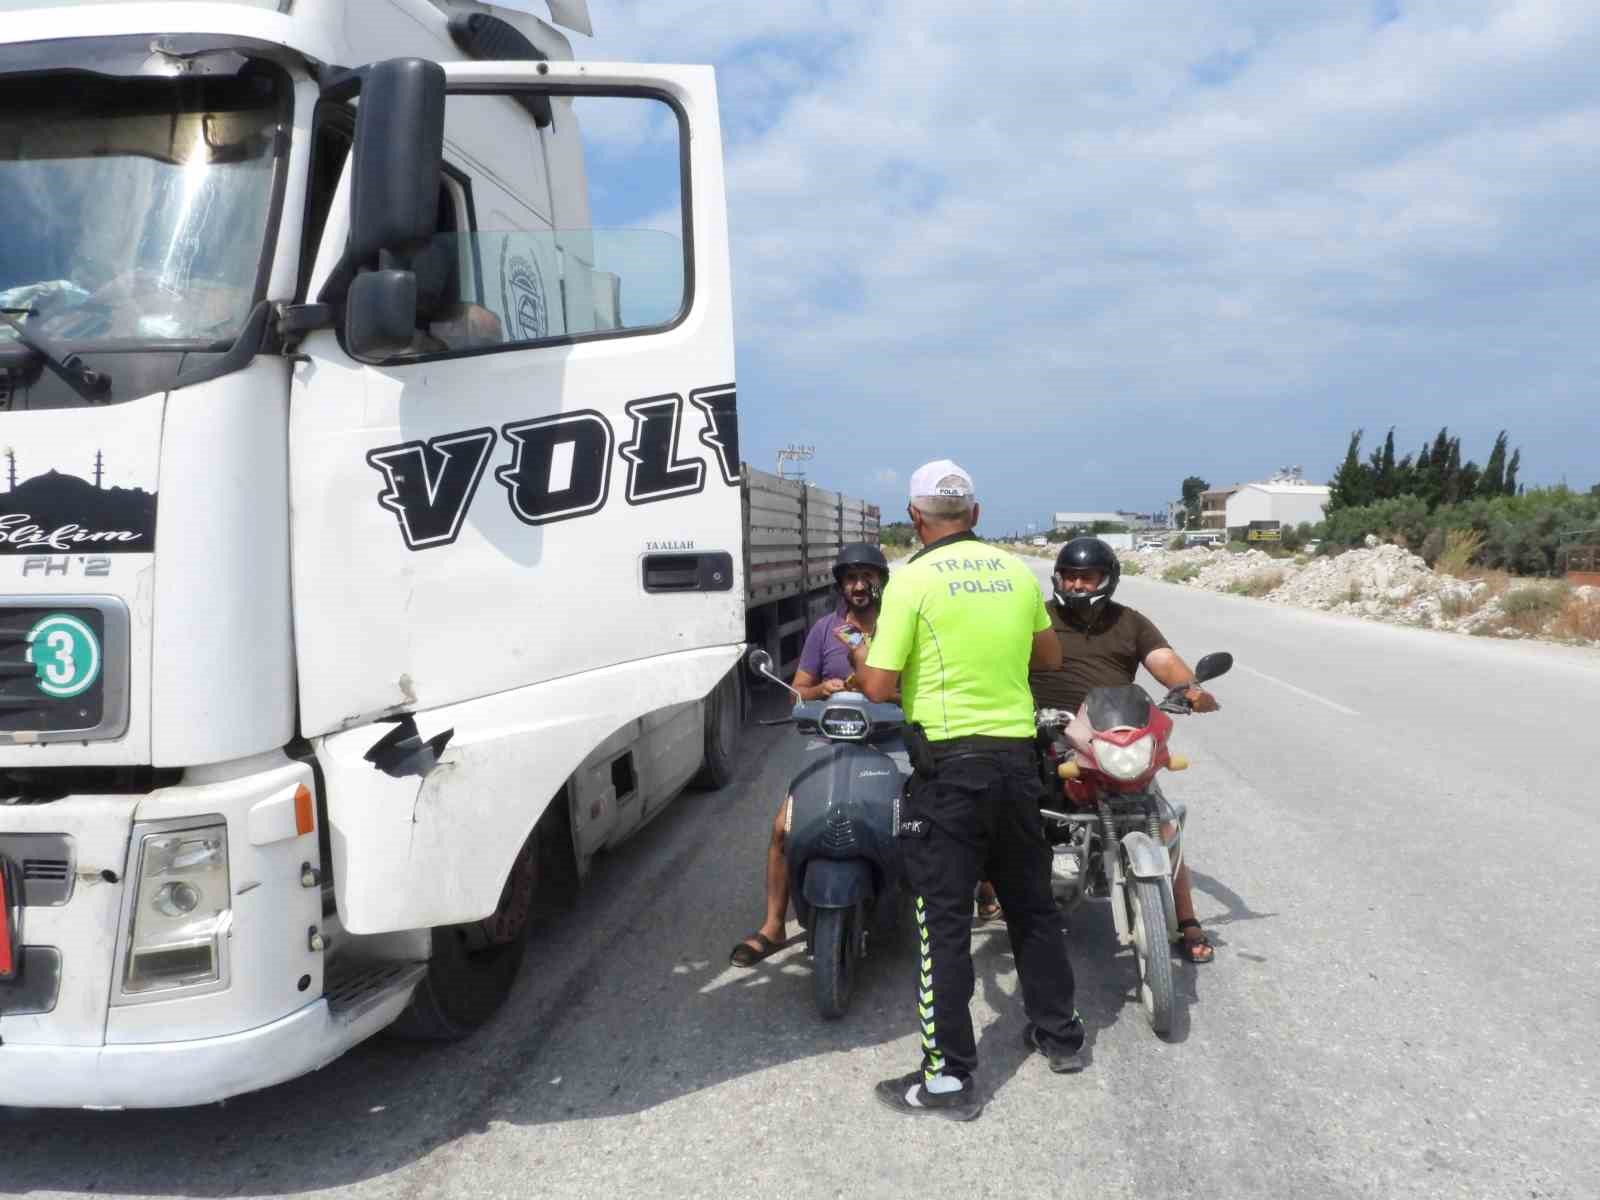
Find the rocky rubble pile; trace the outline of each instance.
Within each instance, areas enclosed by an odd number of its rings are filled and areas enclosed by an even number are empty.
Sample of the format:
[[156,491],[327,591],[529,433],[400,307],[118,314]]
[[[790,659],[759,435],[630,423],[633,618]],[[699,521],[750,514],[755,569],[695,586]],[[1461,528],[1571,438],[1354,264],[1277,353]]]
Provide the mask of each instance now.
[[[1261,596],[1273,602],[1462,633],[1491,633],[1507,637],[1537,636],[1510,626],[1505,600],[1519,589],[1515,586],[1502,595],[1492,595],[1489,584],[1435,573],[1415,553],[1369,536],[1364,547],[1330,557],[1274,558],[1258,549],[1236,554],[1220,548],[1146,551],[1123,555],[1132,574],[1209,590]],[[1578,588],[1573,594],[1578,604],[1600,606],[1600,588]],[[1542,632],[1552,634],[1557,620],[1554,608]],[[1529,583],[1522,588],[1552,586]]]

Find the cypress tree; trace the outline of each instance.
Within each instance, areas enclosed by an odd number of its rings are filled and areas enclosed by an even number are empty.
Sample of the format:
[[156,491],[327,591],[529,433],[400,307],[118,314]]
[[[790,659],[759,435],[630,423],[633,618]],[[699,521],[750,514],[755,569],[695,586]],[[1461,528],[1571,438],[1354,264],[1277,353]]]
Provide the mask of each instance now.
[[1517,475],[1520,464],[1520,447],[1512,454],[1506,469],[1503,487],[1503,494],[1509,496],[1517,495]]
[[1490,455],[1475,489],[1477,494],[1486,497],[1504,494],[1507,441],[1507,432],[1503,429],[1497,436]]

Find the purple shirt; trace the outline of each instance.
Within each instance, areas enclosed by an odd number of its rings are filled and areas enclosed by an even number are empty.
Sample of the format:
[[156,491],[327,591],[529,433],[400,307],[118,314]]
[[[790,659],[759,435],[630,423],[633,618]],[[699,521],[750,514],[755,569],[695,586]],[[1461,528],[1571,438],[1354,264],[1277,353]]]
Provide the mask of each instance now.
[[808,633],[799,659],[797,671],[808,673],[819,682],[831,679],[846,680],[852,673],[847,647],[834,636],[834,630],[845,623],[842,611],[837,610],[816,622]]

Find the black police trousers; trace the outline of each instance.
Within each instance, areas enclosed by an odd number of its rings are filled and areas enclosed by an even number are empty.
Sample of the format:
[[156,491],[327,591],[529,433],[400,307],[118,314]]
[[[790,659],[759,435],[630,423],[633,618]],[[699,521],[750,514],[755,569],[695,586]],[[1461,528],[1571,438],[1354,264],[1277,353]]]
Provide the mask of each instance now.
[[1075,1030],[1074,980],[1061,919],[1050,889],[1051,851],[1044,835],[1039,810],[1043,795],[1032,743],[1018,742],[1015,748],[938,755],[938,771],[933,778],[916,777],[902,806],[900,848],[914,907],[919,945],[918,1013],[925,1073],[970,1077],[978,1058],[969,1008],[975,982],[971,946],[975,886],[981,877],[990,879],[1002,906],[1027,1012],[1045,1045],[1074,1049],[1081,1035]]

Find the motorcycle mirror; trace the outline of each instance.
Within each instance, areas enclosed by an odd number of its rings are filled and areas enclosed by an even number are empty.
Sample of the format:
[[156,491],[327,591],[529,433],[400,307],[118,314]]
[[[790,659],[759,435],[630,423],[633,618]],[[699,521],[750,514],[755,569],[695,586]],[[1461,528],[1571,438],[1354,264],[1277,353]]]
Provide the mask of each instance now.
[[1197,683],[1203,683],[1227,673],[1233,666],[1233,656],[1227,652],[1215,652],[1203,656],[1197,663],[1194,670],[1194,678]]
[[776,674],[771,657],[764,649],[756,648],[750,651],[746,659],[747,667],[755,674],[766,678],[785,688],[799,701],[803,700],[799,692]]

